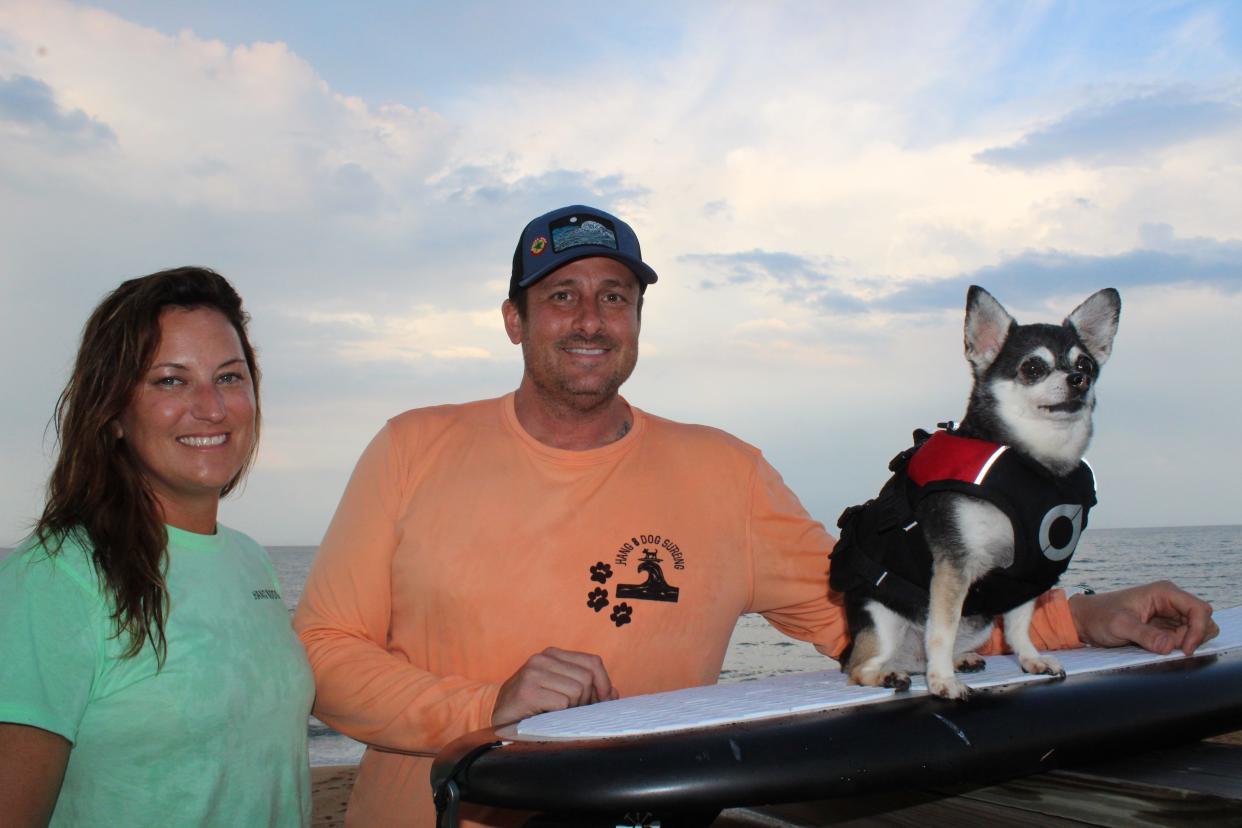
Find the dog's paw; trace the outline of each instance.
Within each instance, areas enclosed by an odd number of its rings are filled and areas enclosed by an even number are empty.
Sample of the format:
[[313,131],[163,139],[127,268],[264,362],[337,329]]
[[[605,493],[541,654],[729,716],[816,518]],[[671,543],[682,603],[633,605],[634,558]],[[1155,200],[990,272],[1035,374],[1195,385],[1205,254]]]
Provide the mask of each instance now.
[[1055,657],[1045,655],[1034,658],[1020,658],[1020,663],[1023,670],[1028,673],[1050,675],[1059,678],[1063,678],[1067,675],[1064,669]]
[[883,686],[901,692],[909,690],[911,683],[909,674],[904,671],[893,671],[883,677]]
[[902,691],[908,690],[911,683],[908,672],[898,670],[886,671],[882,667],[875,669],[856,669],[849,672],[849,683],[866,686],[884,687]]
[[973,652],[969,652],[960,656],[955,663],[955,670],[958,672],[973,673],[982,671],[986,669],[986,661],[980,654]]
[[954,700],[966,700],[971,694],[970,688],[952,675],[944,676],[928,673],[927,678],[928,689],[931,694],[942,698]]

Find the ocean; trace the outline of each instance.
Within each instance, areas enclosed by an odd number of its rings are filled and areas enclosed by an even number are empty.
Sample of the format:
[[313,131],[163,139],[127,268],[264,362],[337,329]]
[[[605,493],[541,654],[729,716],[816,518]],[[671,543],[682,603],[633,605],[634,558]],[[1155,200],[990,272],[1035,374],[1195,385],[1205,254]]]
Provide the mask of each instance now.
[[[1097,590],[1114,589],[1167,578],[1212,602],[1218,609],[1242,605],[1242,525],[1135,529],[1087,529],[1063,583],[1089,585]],[[787,638],[770,627],[761,616],[743,616],[735,628],[720,675],[721,682],[743,681],[770,675],[828,669],[837,666],[805,643]],[[316,547],[276,546],[268,548],[282,587],[282,596],[291,612],[302,593]],[[308,727],[311,765],[351,764],[359,761],[364,747],[312,717]],[[0,549],[0,559],[9,551]]]

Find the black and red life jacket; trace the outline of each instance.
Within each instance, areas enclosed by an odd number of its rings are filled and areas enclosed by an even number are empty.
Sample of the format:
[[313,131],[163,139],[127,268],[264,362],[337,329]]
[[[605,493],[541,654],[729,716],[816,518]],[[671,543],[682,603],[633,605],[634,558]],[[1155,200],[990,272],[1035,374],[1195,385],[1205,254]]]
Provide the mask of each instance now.
[[875,500],[845,510],[837,523],[842,532],[831,557],[830,584],[834,590],[874,599],[902,614],[918,618],[926,614],[932,564],[931,555],[915,515],[922,498],[936,492],[958,492],[991,502],[1008,516],[1014,529],[1014,562],[1007,567],[994,569],[970,587],[962,613],[968,615],[1001,615],[1052,588],[1065,570],[1087,523],[1088,510],[1096,504],[1094,476],[1084,461],[1066,476],[1057,476],[1009,446],[959,436],[943,430],[930,435],[921,430],[915,432],[915,445],[895,457],[889,467],[894,473]]

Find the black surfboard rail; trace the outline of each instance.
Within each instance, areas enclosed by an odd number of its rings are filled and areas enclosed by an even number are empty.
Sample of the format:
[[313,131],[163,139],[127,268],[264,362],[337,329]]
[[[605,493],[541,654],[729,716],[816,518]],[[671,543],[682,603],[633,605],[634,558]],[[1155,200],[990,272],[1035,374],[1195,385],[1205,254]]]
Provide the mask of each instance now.
[[787,803],[947,785],[988,784],[1062,767],[1149,750],[1242,729],[1242,650],[1150,664],[1111,672],[1072,676],[1061,682],[1019,684],[978,691],[966,702],[951,702],[927,696],[900,698],[863,706],[666,733],[580,741],[509,741],[502,730],[483,729],[454,741],[438,754],[431,772],[432,789],[443,792],[452,786],[462,802],[545,813],[672,812]]

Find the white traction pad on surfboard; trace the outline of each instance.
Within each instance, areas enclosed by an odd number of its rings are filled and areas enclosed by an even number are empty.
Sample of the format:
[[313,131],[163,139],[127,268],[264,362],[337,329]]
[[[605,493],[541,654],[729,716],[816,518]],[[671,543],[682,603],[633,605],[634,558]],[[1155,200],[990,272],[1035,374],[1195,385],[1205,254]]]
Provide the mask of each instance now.
[[[845,675],[837,670],[790,674],[732,684],[720,684],[633,697],[536,715],[518,723],[515,736],[520,740],[573,740],[642,735],[729,724],[880,702],[892,699],[896,690],[848,685]],[[1186,658],[1179,650],[1167,655],[1157,655],[1133,646],[1114,648],[1084,648],[1054,653],[1069,676],[1103,672]],[[987,668],[979,673],[958,675],[969,687],[980,689],[1023,683],[1053,681],[1053,676],[1025,674],[1013,655],[986,656]],[[1197,656],[1242,649],[1242,606],[1214,613],[1221,635],[1196,650]],[[904,697],[927,695],[924,677],[915,675]]]

